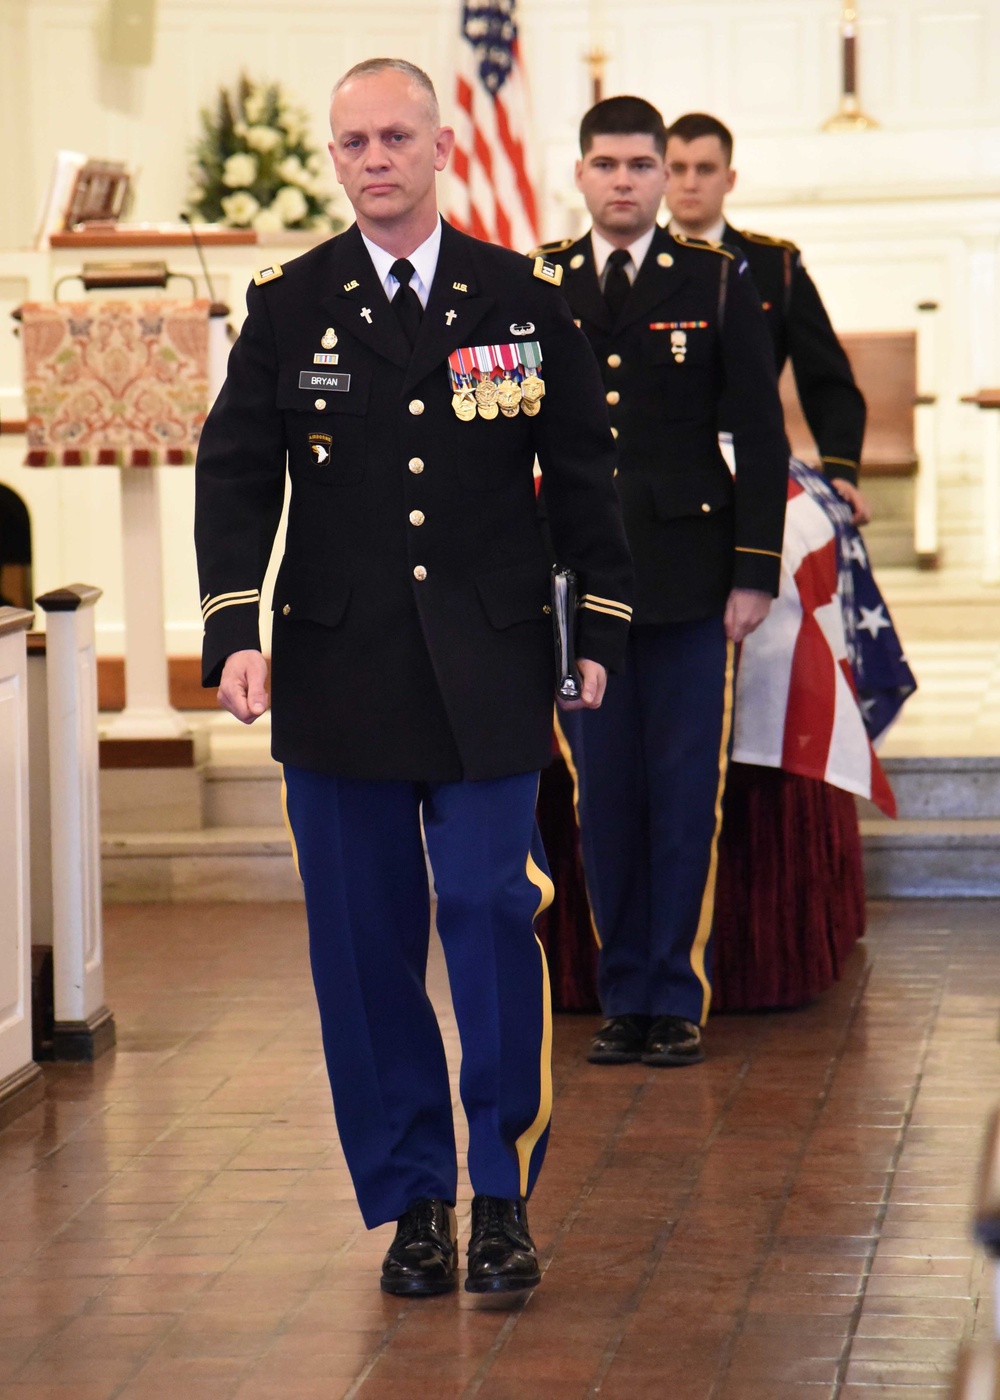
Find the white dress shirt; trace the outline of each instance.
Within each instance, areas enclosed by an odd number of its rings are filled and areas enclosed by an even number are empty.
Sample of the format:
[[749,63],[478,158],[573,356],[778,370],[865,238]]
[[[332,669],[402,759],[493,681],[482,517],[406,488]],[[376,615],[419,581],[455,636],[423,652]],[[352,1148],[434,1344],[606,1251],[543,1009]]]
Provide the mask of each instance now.
[[679,237],[690,237],[714,244],[718,244],[724,242],[725,218],[723,217],[705,232],[697,235],[687,233],[677,224],[675,220],[671,219],[668,228],[670,233]]
[[[434,231],[408,258],[414,269],[410,283],[425,310],[439,255],[442,232],[439,215]],[[370,240],[362,232],[362,239],[370,255],[378,276],[389,300],[394,296],[399,284],[396,278],[390,274],[390,269],[397,260],[396,255],[385,250]]]
[[[631,261],[624,266],[630,283],[634,281],[651,244],[656,228],[656,224],[627,247]],[[610,255],[615,250],[615,246],[606,240],[597,230],[592,228],[591,237],[596,273],[603,290],[605,272]]]

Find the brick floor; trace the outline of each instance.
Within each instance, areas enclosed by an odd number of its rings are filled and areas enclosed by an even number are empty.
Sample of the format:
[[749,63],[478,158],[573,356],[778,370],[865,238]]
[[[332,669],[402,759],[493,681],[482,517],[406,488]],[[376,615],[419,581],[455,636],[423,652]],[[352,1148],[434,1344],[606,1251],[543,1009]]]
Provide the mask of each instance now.
[[[9,1400],[525,1400],[945,1400],[958,1342],[991,1325],[983,1262],[969,1243],[970,1200],[983,1120],[999,1094],[997,905],[972,901],[875,906],[868,940],[854,955],[841,986],[802,1012],[713,1019],[706,1064],[684,1071],[589,1067],[584,1058],[591,1019],[559,1017],[555,1045],[556,1108],[550,1153],[530,1213],[546,1276],[527,1304],[497,1309],[463,1294],[415,1303],[386,1298],[377,1289],[378,1264],[392,1229],[366,1233],[356,1211],[330,1108],[306,959],[302,910],[295,905],[135,906],[107,910],[108,1002],[116,1014],[119,1048],[92,1067],[48,1068],[46,1101],[0,1134],[0,1398]],[[431,976],[453,1062],[457,1046],[440,959]],[[464,1184],[458,1212],[465,1224],[470,1192]]]

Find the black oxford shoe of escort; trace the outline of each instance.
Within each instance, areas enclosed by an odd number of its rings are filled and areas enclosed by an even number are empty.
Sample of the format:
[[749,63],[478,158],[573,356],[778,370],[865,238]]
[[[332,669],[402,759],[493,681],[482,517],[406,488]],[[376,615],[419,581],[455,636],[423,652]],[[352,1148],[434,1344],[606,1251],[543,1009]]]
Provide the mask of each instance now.
[[523,1199],[511,1200],[485,1195],[478,1195],[473,1198],[471,1233],[468,1254],[468,1272],[464,1288],[470,1293],[506,1293],[534,1288],[541,1279],[535,1247],[528,1231],[526,1204]]
[[643,1056],[652,1019],[646,1015],[631,1014],[614,1016],[605,1020],[593,1036],[587,1059],[591,1064],[622,1064],[637,1061]]
[[649,1029],[641,1058],[644,1064],[661,1067],[678,1067],[697,1064],[705,1059],[700,1028],[694,1023],[682,1017],[666,1015],[655,1019]]
[[422,1199],[411,1205],[398,1222],[396,1233],[382,1264],[381,1291],[398,1296],[435,1296],[453,1291],[457,1285],[457,1234],[454,1208],[444,1201],[439,1199]]

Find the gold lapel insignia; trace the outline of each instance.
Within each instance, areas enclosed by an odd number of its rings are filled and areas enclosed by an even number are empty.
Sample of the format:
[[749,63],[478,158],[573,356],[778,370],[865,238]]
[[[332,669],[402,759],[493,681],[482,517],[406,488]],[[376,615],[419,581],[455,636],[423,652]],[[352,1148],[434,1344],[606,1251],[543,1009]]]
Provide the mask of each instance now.
[[562,266],[549,261],[538,255],[534,260],[533,273],[535,277],[548,282],[555,286],[560,286],[563,278],[563,270]]
[[344,292],[350,292],[356,288],[361,284],[355,279],[349,282],[344,284]]
[[457,281],[452,283],[452,290],[458,291],[464,293],[468,292],[467,284]]
[[271,266],[254,273],[253,280],[256,286],[260,286],[277,279],[283,276],[283,268],[279,263]]

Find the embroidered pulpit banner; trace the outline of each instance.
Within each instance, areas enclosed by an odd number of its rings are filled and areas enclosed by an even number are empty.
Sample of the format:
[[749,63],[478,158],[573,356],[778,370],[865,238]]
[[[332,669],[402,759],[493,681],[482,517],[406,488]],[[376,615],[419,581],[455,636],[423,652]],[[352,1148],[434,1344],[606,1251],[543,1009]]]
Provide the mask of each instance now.
[[22,318],[28,453],[25,460],[27,466],[116,465],[129,468],[191,463],[208,409],[208,301],[149,300],[143,301],[107,301],[24,304]]

